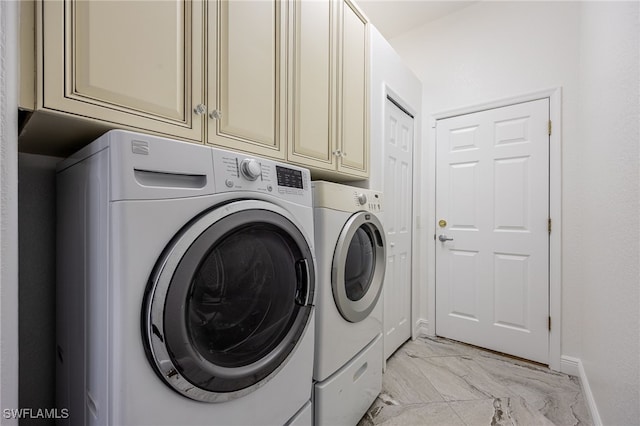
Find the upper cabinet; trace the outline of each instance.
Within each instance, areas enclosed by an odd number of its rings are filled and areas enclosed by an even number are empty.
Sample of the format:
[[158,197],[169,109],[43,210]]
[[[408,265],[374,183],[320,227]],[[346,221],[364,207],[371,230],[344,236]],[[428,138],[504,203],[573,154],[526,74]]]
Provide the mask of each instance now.
[[33,80],[24,77],[21,89],[22,126],[19,145],[23,150],[64,156],[111,128],[124,128],[237,150],[303,165],[315,171],[317,176],[339,180],[367,177],[369,157],[368,124],[368,31],[365,17],[349,0],[213,0],[130,1],[40,0],[21,2],[21,64],[23,77],[33,71]]
[[368,39],[367,22],[362,14],[348,1],[344,1],[342,11],[342,33],[339,64],[340,69],[339,82],[340,103],[339,108],[339,131],[338,135],[339,157],[338,170],[344,172],[361,176],[368,176],[369,150],[368,115]]
[[350,1],[312,1],[294,0],[292,4],[291,23],[292,33],[290,95],[290,119],[288,159],[311,168],[317,172],[337,172],[348,177],[367,177],[369,172],[368,103],[368,35],[367,22],[363,14]]
[[286,138],[285,126],[286,86],[286,3],[274,0],[251,0],[247,1],[208,1],[208,75],[207,86],[208,110],[207,143],[280,159],[284,159]]
[[[37,27],[36,83],[31,98],[22,98],[22,107],[54,114],[62,113],[76,117],[99,120],[113,126],[125,126],[142,130],[147,130],[199,142],[202,138],[202,124],[200,116],[192,113],[192,105],[202,102],[202,61],[203,39],[192,35],[202,33],[202,3],[187,1],[44,1],[32,3]],[[29,13],[27,5],[21,13]],[[61,126],[74,124],[59,122]],[[55,131],[49,136],[55,139]],[[25,84],[34,84],[25,79]],[[52,140],[43,143],[58,143]]]
[[291,58],[290,63],[289,134],[288,159],[306,166],[331,170],[336,168],[337,70],[338,1],[305,1],[295,0],[290,2],[291,11],[290,18],[291,37],[289,41]]

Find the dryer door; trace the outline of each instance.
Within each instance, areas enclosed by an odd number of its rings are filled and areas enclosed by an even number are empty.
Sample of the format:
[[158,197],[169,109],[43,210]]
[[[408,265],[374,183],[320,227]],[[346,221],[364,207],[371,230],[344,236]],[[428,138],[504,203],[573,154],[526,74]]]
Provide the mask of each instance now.
[[311,249],[305,237],[287,211],[267,202],[247,200],[232,202],[209,211],[194,219],[170,243],[159,260],[148,284],[143,315],[143,332],[148,356],[158,375],[175,390],[192,399],[212,402],[227,401],[250,393],[273,377],[293,353],[309,322],[312,308],[315,273]]
[[350,217],[340,233],[334,254],[332,269],[332,291],[337,308],[345,319],[351,322],[359,322],[366,318],[374,308],[381,294],[386,265],[385,242],[383,229],[381,223],[374,214],[367,212],[358,212]]

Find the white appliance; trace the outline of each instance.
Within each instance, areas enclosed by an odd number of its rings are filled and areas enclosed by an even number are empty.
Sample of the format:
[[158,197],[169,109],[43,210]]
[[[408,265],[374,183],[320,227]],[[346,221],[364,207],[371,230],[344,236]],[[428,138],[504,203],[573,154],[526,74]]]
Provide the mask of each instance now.
[[58,360],[57,364],[58,406],[69,410],[68,423],[78,425],[254,425],[312,424],[311,398],[313,361],[315,269],[311,180],[309,170],[208,147],[122,131],[111,131],[60,164],[58,171]]
[[317,426],[356,425],[380,392],[382,385],[383,351],[382,340],[382,305],[379,301],[384,280],[386,260],[385,235],[381,220],[383,202],[381,193],[329,182],[317,181],[312,183],[313,190],[316,254],[318,276],[316,306],[316,347],[314,365],[314,421]]

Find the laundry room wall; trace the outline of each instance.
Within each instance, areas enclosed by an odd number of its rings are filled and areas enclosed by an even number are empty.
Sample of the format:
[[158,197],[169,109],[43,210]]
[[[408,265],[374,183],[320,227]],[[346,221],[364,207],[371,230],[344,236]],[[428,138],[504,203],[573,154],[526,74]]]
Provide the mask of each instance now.
[[[15,225],[18,215],[18,200],[17,187],[18,183],[17,148],[18,131],[17,127],[18,81],[18,2],[6,2],[0,2],[0,312],[3,316],[0,325],[0,408],[18,408],[18,366],[19,360],[18,339],[18,307],[16,302],[18,298],[18,231]],[[17,425],[19,420],[2,418],[2,425]]]
[[[417,159],[420,155],[421,146],[422,98],[422,85],[420,81],[374,25],[370,25],[370,32],[370,126],[371,160],[370,189],[384,191],[385,159],[384,155],[385,143],[385,108],[387,94],[391,95],[406,108],[412,111],[415,115],[414,150]],[[412,298],[416,312],[412,313],[415,328],[426,322],[426,317],[420,314],[426,312],[426,299],[420,295],[422,286],[418,283],[414,283]],[[414,166],[414,193],[420,194],[420,175],[427,171],[417,162]],[[415,206],[414,217],[421,215],[422,203]],[[420,249],[414,255],[414,259],[420,258]],[[416,267],[424,267],[424,262],[420,262]],[[419,244],[425,244],[422,239]]]
[[[574,279],[580,268],[579,260],[570,254],[580,250],[579,229],[576,220],[580,214],[578,191],[582,184],[579,178],[579,165],[574,159],[579,158],[581,151],[577,120],[579,97],[579,2],[478,2],[466,8],[391,40],[391,44],[405,61],[421,79],[423,84],[423,133],[426,146],[421,161],[427,164],[435,164],[435,151],[429,128],[434,114],[450,110],[558,87],[562,87],[562,155],[565,160],[562,165],[563,220],[562,347],[562,355],[578,356],[580,348],[579,330],[581,325],[580,283]],[[425,188],[435,188],[435,174],[427,174],[423,183]],[[432,197],[426,210],[431,215],[428,222],[432,227],[435,221]],[[433,245],[429,245],[429,258],[435,257]],[[436,231],[430,230],[421,236],[426,239]]]
[[[406,107],[416,112],[416,121],[420,132],[422,106],[422,85],[419,79],[407,65],[375,26],[371,25],[370,30],[371,49],[370,58],[370,120],[371,166],[370,189],[382,191],[384,187],[384,116],[386,97],[389,92]],[[416,141],[420,141],[420,133],[413,136]]]
[[[587,394],[597,424],[629,424],[637,422],[640,407],[638,361],[639,312],[638,281],[638,83],[638,2],[477,2],[464,9],[390,40],[392,46],[423,82],[423,138],[427,146],[420,161],[434,163],[433,141],[426,127],[436,113],[558,87],[562,88],[562,127],[561,131],[562,155],[562,303],[561,349],[564,360],[576,358],[592,388]],[[425,188],[434,188],[434,181],[427,176]],[[434,212],[430,204],[426,211]]]
[[[18,198],[19,218],[18,222],[19,238],[19,345],[20,354],[19,363],[19,403],[21,408],[46,409],[55,407],[55,302],[56,298],[55,287],[56,274],[55,263],[56,255],[55,246],[56,200],[55,167],[60,158],[20,153],[18,159]],[[54,420],[32,419],[20,419],[21,426],[33,424],[42,425],[49,421],[52,425]]]
[[582,148],[579,158],[581,190],[579,226],[581,230],[579,258],[579,275],[566,278],[579,281],[583,300],[580,334],[581,338],[580,358],[603,424],[610,425],[624,425],[637,424],[640,418],[640,230],[640,186],[639,159],[640,129],[640,3],[636,2],[584,2],[581,9],[580,56],[580,141]]

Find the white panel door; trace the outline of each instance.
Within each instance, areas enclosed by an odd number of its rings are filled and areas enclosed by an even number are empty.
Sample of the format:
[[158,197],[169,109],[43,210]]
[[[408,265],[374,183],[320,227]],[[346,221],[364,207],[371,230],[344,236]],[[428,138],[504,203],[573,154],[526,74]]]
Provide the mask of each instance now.
[[385,106],[385,151],[384,222],[387,244],[387,261],[384,287],[384,349],[385,359],[389,358],[411,335],[411,281],[412,213],[412,186],[413,118],[388,99]]
[[436,333],[441,336],[544,363],[548,363],[549,237],[548,229],[549,207],[549,99],[543,99],[439,120],[437,121],[436,227]]

